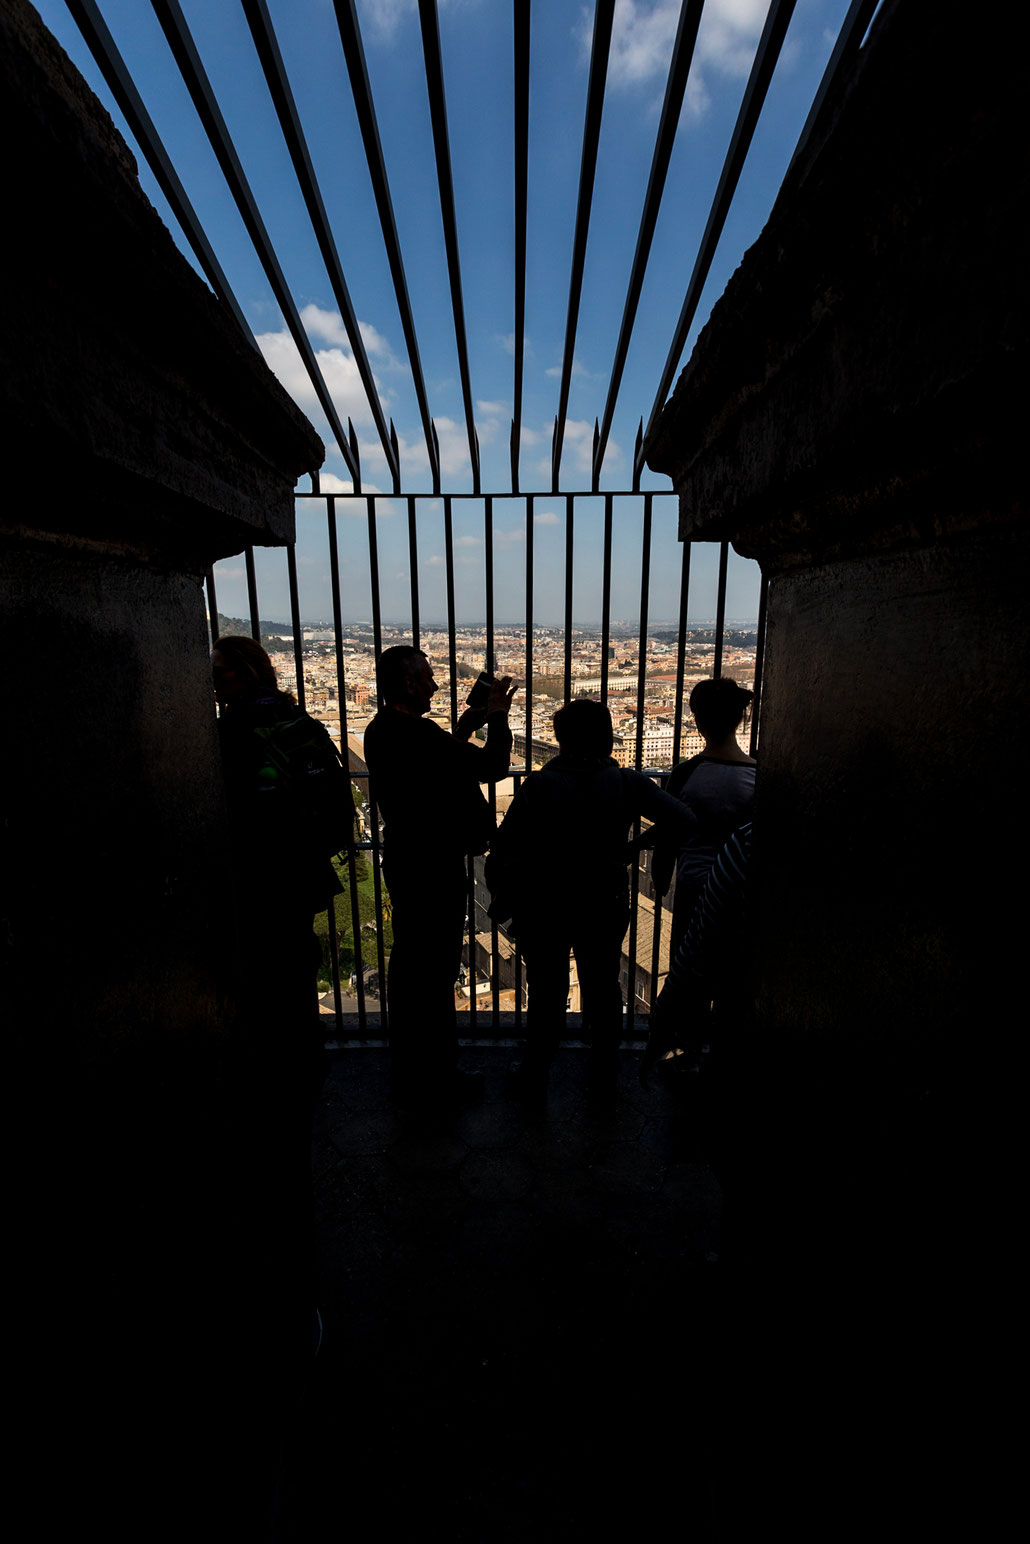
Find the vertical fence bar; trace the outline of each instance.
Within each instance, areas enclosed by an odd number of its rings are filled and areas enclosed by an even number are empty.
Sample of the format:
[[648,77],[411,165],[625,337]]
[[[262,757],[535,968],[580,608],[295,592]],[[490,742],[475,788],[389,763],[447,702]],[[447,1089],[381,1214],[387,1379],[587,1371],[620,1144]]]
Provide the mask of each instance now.
[[[378,809],[370,777],[369,788],[370,820],[370,835],[373,857],[373,883],[376,912],[377,967],[379,978],[379,996],[383,1031],[388,1033],[388,992],[382,924],[383,919],[381,859]],[[366,495],[368,525],[371,596],[374,654],[377,661],[382,651],[382,626],[376,518],[376,495]]]
[[450,700],[452,733],[456,727],[458,717],[457,698],[457,675],[454,562],[452,510],[451,496],[445,496],[444,502],[445,563],[447,606],[448,643],[450,667]]
[[416,515],[416,501],[414,496],[408,496],[407,501],[408,524],[409,570],[412,628],[412,644],[415,649],[420,648],[420,628]]
[[526,716],[527,768],[532,767],[533,726],[532,722],[533,640],[533,573],[534,551],[533,538],[534,496],[529,494],[526,499],[526,643],[525,647],[526,687]]
[[682,737],[684,686],[685,653],[691,553],[691,542],[683,541],[678,626],[678,649],[674,714],[674,732],[672,762],[674,766],[680,759]]
[[295,544],[291,542],[287,548],[287,559],[292,628],[293,634],[293,647],[298,704],[301,709],[305,709],[304,673],[303,666],[303,639],[300,616]]
[[[340,727],[341,756],[347,771],[349,789],[353,786],[350,768],[349,737],[346,701],[346,679],[342,645],[342,609],[335,499],[330,496],[327,500],[327,530],[329,550]],[[364,972],[356,866],[357,855],[352,844],[347,861],[358,1015],[359,1035],[365,1037],[367,1025],[364,983]],[[342,1037],[342,1004],[340,992],[338,950],[333,957],[338,1026]],[[335,940],[335,927],[330,927],[330,936]]]
[[493,498],[488,495],[484,501],[485,583],[486,633],[484,670],[492,673],[494,645],[494,557],[493,534]]
[[218,626],[218,610],[213,567],[208,567],[205,580],[207,595],[209,619],[209,629],[212,647],[217,640],[219,631]]
[[569,492],[566,496],[565,592],[565,607],[564,611],[565,631],[563,700],[567,704],[571,697],[573,596],[574,519],[575,495]]
[[382,651],[382,629],[376,515],[376,495],[366,496],[369,544],[370,579],[374,653],[377,660]]
[[756,650],[753,683],[754,701],[753,699],[749,752],[753,756],[757,754],[760,734],[762,672],[764,664],[768,579],[764,573],[761,578],[756,640]]
[[[636,770],[641,770],[642,760],[648,608],[648,594],[651,548],[653,496],[647,492],[644,496],[643,509],[638,649],[637,708],[635,763]],[[637,941],[638,935],[639,855],[633,859],[630,895],[629,952],[632,986],[627,994],[626,1015],[626,1032],[631,1035],[635,1018]],[[634,842],[640,836],[641,824],[638,816],[633,825]]]
[[720,551],[717,596],[716,629],[713,669],[713,675],[716,679],[721,676],[724,644],[725,610],[726,589],[729,545],[727,541],[720,543]]
[[[493,497],[488,495],[484,500],[485,651],[484,670],[492,674],[494,645],[494,556],[493,533]],[[468,934],[469,1024],[470,1034],[474,1036],[478,1026],[477,996],[476,992],[477,924],[475,888],[476,856],[470,852],[467,856],[468,884]],[[490,796],[491,811],[496,815],[495,794],[491,787]]]
[[611,556],[613,509],[613,497],[610,492],[604,495],[604,521],[602,599],[601,693],[601,701],[607,704],[608,690],[608,659],[610,632]]
[[253,546],[249,545],[245,549],[245,562],[251,625],[251,636],[260,643],[261,634],[255,560]]

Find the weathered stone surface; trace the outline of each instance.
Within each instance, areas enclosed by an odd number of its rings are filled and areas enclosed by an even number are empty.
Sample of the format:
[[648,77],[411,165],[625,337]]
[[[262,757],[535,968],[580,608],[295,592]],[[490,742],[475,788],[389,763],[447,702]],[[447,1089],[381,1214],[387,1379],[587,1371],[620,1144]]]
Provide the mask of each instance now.
[[0,406],[7,487],[0,529],[36,539],[73,538],[176,562],[197,571],[248,542],[283,542],[294,533],[292,490],[297,477],[322,463],[322,442],[214,296],[181,255],[137,182],[134,160],[106,113],[24,0],[6,0],[0,16],[0,124],[5,145],[18,147],[2,163],[3,206],[18,232],[5,241],[3,266],[7,300],[0,317]]
[[1018,51],[1006,52],[957,5],[884,4],[851,78],[830,102],[807,148],[785,183],[764,232],[744,259],[713,311],[646,451],[649,465],[672,476],[681,500],[681,536],[707,539],[730,536],[738,552],[759,557],[768,571],[841,553],[933,541],[944,533],[1006,522],[1026,513],[1022,413],[1028,355],[1028,167]]
[[851,76],[837,91],[782,190],[768,224],[715,307],[648,449],[650,465],[671,474],[680,497],[683,537],[731,540],[738,552],[758,558],[769,583],[753,875],[761,1045],[783,1055],[784,1082],[820,1066],[836,1089],[854,1090],[851,1113],[891,1096],[892,1078],[947,1085],[969,1036],[991,1048],[1014,983],[1014,908],[1005,902],[1018,849],[1001,833],[1011,794],[1021,783],[1027,717],[1026,494],[1022,420],[1028,353],[1028,186],[1020,59],[952,3],[931,7],[886,0]]

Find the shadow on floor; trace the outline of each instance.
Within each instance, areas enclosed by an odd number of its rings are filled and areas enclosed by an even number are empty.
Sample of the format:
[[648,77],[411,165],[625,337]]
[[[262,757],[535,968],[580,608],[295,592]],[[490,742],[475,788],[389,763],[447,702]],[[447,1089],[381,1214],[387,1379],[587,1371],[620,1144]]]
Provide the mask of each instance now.
[[[507,1092],[510,1049],[464,1050],[463,1065],[485,1073],[485,1102],[447,1118],[412,1117],[390,1103],[385,1052],[370,1050],[338,1053],[315,1123],[316,1247],[325,1338],[315,1369],[304,1427],[291,1457],[284,1538],[298,1538],[359,1517],[381,1537],[496,1541],[588,1537],[631,1509],[639,1519],[644,1497],[674,1485],[706,1538],[711,1504],[708,1337],[720,1257],[722,1197],[687,1101],[637,1084],[636,1057],[625,1052],[617,1096],[607,1108],[591,1101],[586,1085],[587,1056],[571,1048],[560,1052],[545,1113],[526,1114]],[[666,1451],[670,1397],[675,1412],[676,1451]],[[682,1389],[683,1367],[689,1360],[691,1390]]]
[[[715,1125],[702,1078],[638,1086],[636,1056],[624,1051],[616,1099],[605,1109],[590,1102],[582,1051],[562,1049],[545,1113],[527,1115],[507,1092],[509,1049],[465,1049],[462,1064],[485,1073],[485,1103],[445,1118],[413,1118],[391,1104],[384,1051],[338,1052],[316,1116],[314,1150],[316,1271],[325,1332],[286,1452],[277,1544],[348,1536],[484,1544],[671,1536],[700,1541],[752,1540],[773,1526],[799,1538],[899,1537],[926,1524],[928,1495],[946,1512],[953,1476],[942,1432],[951,1425],[955,1369],[939,1356],[943,1309],[927,1308],[939,1258],[919,1220],[938,1181],[923,1157],[926,1135],[905,1111],[901,1142],[861,1136],[862,1119],[840,1120],[833,1104],[753,1087],[754,1141],[740,1140],[752,1117],[720,1110]],[[717,1157],[725,1129],[737,1131],[733,1164]]]

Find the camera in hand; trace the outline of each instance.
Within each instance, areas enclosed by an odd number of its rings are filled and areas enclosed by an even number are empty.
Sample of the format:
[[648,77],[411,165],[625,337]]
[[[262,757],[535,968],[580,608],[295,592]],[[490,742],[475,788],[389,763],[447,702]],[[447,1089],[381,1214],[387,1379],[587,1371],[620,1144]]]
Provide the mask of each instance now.
[[466,700],[466,707],[475,710],[482,710],[486,705],[488,700],[491,687],[496,684],[496,678],[487,672],[482,672],[473,684]]

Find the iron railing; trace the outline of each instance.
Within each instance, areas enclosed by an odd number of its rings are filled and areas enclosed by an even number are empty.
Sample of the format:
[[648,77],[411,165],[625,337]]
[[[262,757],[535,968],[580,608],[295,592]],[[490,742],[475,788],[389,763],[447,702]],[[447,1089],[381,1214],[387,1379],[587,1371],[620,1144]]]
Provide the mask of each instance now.
[[[383,939],[387,896],[381,873],[380,827],[375,788],[359,758],[353,733],[355,688],[369,691],[365,719],[375,711],[373,660],[387,645],[402,640],[421,648],[428,632],[446,637],[450,724],[459,717],[459,643],[474,632],[486,662],[494,663],[500,634],[511,666],[512,637],[520,633],[524,715],[518,743],[527,749],[547,733],[547,711],[532,692],[537,643],[544,635],[553,661],[560,636],[560,692],[552,706],[572,698],[582,677],[574,673],[575,606],[597,616],[597,669],[590,694],[609,701],[612,639],[631,645],[626,629],[612,630],[613,567],[619,562],[621,593],[626,594],[626,541],[615,557],[615,537],[640,521],[635,686],[628,694],[636,709],[628,763],[663,782],[687,745],[686,685],[688,676],[723,674],[727,640],[726,600],[731,551],[721,544],[716,582],[698,603],[692,584],[692,545],[676,542],[676,498],[657,492],[562,493],[564,522],[561,624],[536,621],[536,509],[556,502],[553,494],[410,496],[321,494],[316,473],[311,492],[298,494],[298,530],[310,552],[314,527],[323,530],[324,554],[306,561],[329,576],[332,615],[320,648],[329,651],[339,717],[339,743],[352,768],[352,782],[367,789],[367,833],[346,856],[346,882],[353,946],[356,1013],[343,1011],[347,985],[341,979],[336,927],[328,927],[336,1039],[374,1038],[388,1030],[387,953]],[[494,921],[485,918],[482,862],[471,863],[466,953],[470,984],[467,1034],[476,1039],[519,1031],[522,1016],[523,976],[520,956]],[[673,674],[671,753],[657,765],[647,765],[645,727],[647,697],[652,578],[656,563],[678,566],[677,619],[666,635]],[[627,943],[626,1031],[631,1034],[640,1015],[635,985],[639,972],[649,979],[648,1001],[660,977],[663,908],[660,896],[640,901],[640,868],[633,867],[631,917]],[[459,622],[455,526],[455,506],[482,519],[482,623]],[[407,615],[384,617],[379,521],[403,508],[408,564]],[[496,617],[498,507],[509,538],[512,513],[523,515],[524,566],[521,616]],[[306,706],[313,662],[305,653],[296,544],[283,549],[261,549],[261,564],[285,563],[290,601],[293,663],[298,702]],[[425,601],[426,550],[442,538],[444,613],[427,619]],[[577,583],[576,526],[586,527],[591,559],[596,558],[591,537],[601,539],[599,589],[584,598],[582,572]],[[765,585],[760,587],[753,667],[741,673],[753,680],[756,704],[750,730],[752,751],[758,743]],[[375,903],[374,937],[362,938],[358,865],[367,854]],[[246,554],[251,633],[263,637],[258,562],[252,548]],[[367,602],[346,615],[341,575],[367,564]],[[348,676],[346,638],[363,639],[368,650],[360,683]],[[502,1011],[502,975],[513,958],[514,1012]],[[216,580],[213,572],[207,580],[212,639],[219,631]],[[488,1004],[477,1002],[477,960],[487,953]],[[528,753],[510,770],[515,788],[533,767]],[[369,970],[378,981],[377,1007],[370,1009],[365,988]],[[688,615],[701,604],[708,626],[689,628]],[[647,927],[651,930],[649,958],[637,959]],[[497,815],[496,788],[489,787],[490,806]],[[624,701],[625,670],[616,684]]]

